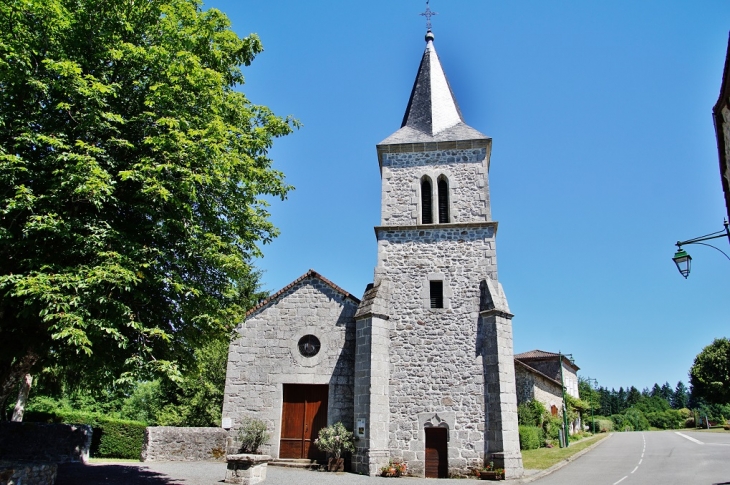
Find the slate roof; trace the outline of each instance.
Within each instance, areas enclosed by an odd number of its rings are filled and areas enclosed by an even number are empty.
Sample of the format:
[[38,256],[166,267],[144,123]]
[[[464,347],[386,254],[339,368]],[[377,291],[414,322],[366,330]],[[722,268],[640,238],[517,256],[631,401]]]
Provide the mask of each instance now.
[[245,316],[247,317],[259,310],[280,297],[297,285],[303,281],[310,278],[316,278],[326,284],[335,291],[352,300],[359,305],[360,301],[358,298],[341,288],[315,271],[311,269],[309,271],[280,290],[260,302],[254,307],[247,312]]
[[516,366],[519,366],[532,373],[542,377],[547,380],[556,385],[560,389],[562,390],[562,384],[557,380],[535,369],[524,363],[515,357],[514,360]]
[[374,286],[373,284],[369,284],[363,296],[363,298],[354,317],[356,319],[364,315],[366,315],[372,312],[372,308],[377,297],[379,286]]
[[429,31],[426,36],[427,45],[421,61],[417,75],[400,129],[381,142],[379,145],[482,139],[490,139],[465,123],[457,103],[441,65],[433,43],[433,34]]
[[713,119],[715,127],[718,150],[719,162],[721,179],[728,217],[730,220],[730,171],[729,162],[726,155],[726,143],[723,130],[724,118],[722,112],[724,107],[730,108],[730,35],[729,37],[727,51],[724,67],[722,82],[719,97],[717,102],[713,109]]
[[[561,354],[556,353],[548,352],[537,349],[534,350],[514,355],[514,358],[524,362],[524,361],[549,360],[557,360]],[[563,354],[563,362],[576,370],[577,372],[580,368],[572,362]]]

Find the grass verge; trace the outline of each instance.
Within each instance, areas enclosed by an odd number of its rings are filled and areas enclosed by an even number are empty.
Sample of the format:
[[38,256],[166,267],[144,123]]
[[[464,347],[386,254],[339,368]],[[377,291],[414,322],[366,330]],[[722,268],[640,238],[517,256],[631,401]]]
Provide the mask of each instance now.
[[573,443],[567,448],[541,448],[533,450],[522,450],[523,465],[525,469],[546,469],[586,448],[610,435],[607,433],[601,433],[589,438],[585,438],[579,441]]
[[721,426],[718,426],[714,427],[709,428],[711,429],[701,428],[687,428],[676,430],[677,431],[693,431],[717,433],[730,433],[730,430],[726,430],[722,427]]

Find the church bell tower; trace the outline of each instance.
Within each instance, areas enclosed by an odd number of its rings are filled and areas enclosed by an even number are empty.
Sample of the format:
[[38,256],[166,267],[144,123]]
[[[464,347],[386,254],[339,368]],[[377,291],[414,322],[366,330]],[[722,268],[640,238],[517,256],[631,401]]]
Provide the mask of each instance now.
[[492,140],[465,123],[436,53],[433,33],[429,30],[425,37],[426,46],[400,129],[376,146],[382,182],[381,223],[375,230],[379,250],[373,284],[368,286],[356,315],[357,342],[355,366],[355,428],[357,439],[353,465],[356,471],[373,475],[391,460],[405,462],[411,474],[430,477],[458,476],[491,461],[505,469],[507,478],[522,476],[522,460],[519,447],[511,320],[508,303],[498,279],[495,243],[498,223],[491,219],[488,178]]

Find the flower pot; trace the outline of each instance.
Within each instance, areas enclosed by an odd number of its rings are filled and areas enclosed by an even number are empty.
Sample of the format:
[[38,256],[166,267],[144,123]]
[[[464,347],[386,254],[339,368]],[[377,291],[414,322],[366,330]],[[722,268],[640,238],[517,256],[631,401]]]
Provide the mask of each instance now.
[[479,478],[482,480],[504,480],[504,474],[499,472],[493,471],[483,471],[479,472]]
[[340,457],[341,458],[329,458],[328,461],[328,471],[333,472],[344,472],[344,458]]

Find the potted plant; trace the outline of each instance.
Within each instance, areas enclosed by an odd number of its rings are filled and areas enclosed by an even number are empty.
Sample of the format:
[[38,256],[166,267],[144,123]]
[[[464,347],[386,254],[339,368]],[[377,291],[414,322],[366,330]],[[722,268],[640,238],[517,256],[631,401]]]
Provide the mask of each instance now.
[[399,477],[404,476],[407,472],[407,466],[405,462],[401,462],[397,460],[390,460],[388,465],[381,468],[381,476],[386,477]]
[[491,461],[486,465],[484,467],[477,470],[477,476],[482,480],[505,480],[504,469],[502,468],[494,468],[494,463]]
[[328,471],[344,471],[344,459],[342,456],[342,452],[354,452],[354,436],[352,432],[347,430],[341,421],[320,430],[318,437],[314,442],[315,446],[320,450],[328,453],[332,455],[328,460]]
[[270,438],[266,424],[261,420],[256,418],[244,417],[238,433],[238,440],[240,444],[239,453],[260,454],[259,447]]

